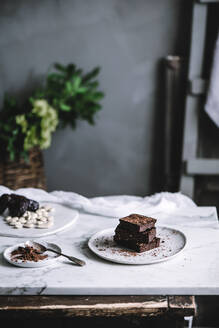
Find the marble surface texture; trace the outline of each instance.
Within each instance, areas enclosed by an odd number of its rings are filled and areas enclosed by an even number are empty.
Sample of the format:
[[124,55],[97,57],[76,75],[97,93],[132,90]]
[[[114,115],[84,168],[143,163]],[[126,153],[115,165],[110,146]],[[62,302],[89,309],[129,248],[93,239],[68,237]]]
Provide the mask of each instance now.
[[[5,248],[21,241],[21,238],[0,237],[0,295],[7,295],[120,295],[164,295],[189,295],[219,295],[219,230],[216,224],[217,214],[215,209],[214,214],[207,221],[212,220],[212,226],[202,224],[193,226],[188,224],[178,226],[171,225],[183,231],[187,237],[187,244],[185,250],[178,256],[172,260],[151,265],[125,265],[108,262],[94,255],[88,248],[87,243],[89,238],[99,230],[114,227],[118,224],[118,220],[100,217],[81,213],[76,223],[67,231],[47,237],[46,241],[53,242],[59,245],[66,254],[78,257],[86,261],[86,266],[78,267],[62,257],[55,265],[35,269],[14,267],[3,259],[2,253]],[[204,218],[200,218],[201,222],[204,223]],[[166,221],[162,219],[160,225]],[[38,241],[45,239],[39,237]]]

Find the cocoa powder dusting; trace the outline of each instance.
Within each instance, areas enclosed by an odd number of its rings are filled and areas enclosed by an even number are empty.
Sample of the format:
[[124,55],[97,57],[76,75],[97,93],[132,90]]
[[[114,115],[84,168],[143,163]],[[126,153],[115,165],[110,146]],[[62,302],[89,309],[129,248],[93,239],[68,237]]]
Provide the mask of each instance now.
[[37,262],[40,260],[43,260],[49,256],[45,254],[46,255],[40,254],[40,252],[39,251],[31,246],[28,246],[28,245],[24,247],[17,247],[19,248],[11,252],[11,260],[15,262],[19,261],[17,260],[22,260],[22,262],[32,261]]
[[143,225],[151,223],[151,222],[155,224],[157,220],[153,218],[137,214],[132,214],[128,216],[120,219],[120,222],[127,222],[138,225]]

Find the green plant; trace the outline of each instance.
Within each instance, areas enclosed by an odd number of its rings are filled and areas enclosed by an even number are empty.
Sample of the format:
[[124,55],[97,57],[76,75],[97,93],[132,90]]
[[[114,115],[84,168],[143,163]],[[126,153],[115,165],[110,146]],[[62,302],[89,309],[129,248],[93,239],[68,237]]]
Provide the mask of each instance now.
[[31,100],[32,106],[28,106],[30,109],[23,113],[18,106],[14,98],[6,96],[4,100],[4,108],[0,114],[0,151],[3,156],[8,155],[12,161],[21,156],[27,160],[28,150],[34,147],[38,147],[42,149],[48,148],[51,143],[51,135],[56,129],[58,122],[58,118],[56,110],[50,106],[46,100]]
[[82,69],[78,69],[73,63],[66,66],[59,64],[54,64],[55,72],[49,73],[46,78],[45,86],[35,91],[25,102],[22,106],[19,106],[15,99],[6,94],[4,98],[3,108],[0,113],[0,152],[3,157],[8,156],[12,161],[20,157],[28,158],[28,151],[34,146],[44,149],[49,147],[51,143],[52,133],[56,130],[57,126],[64,127],[68,124],[75,129],[77,120],[86,120],[89,124],[94,124],[94,116],[101,108],[99,101],[103,98],[104,94],[98,90],[99,83],[96,78],[99,73],[99,67],[84,75]]
[[98,91],[99,83],[96,78],[100,70],[99,66],[95,68],[87,74],[83,74],[82,69],[77,68],[73,63],[66,66],[56,63],[54,66],[56,72],[49,73],[46,80],[46,84],[44,88],[37,91],[34,97],[37,98],[45,99],[57,110],[60,123],[64,126],[70,124],[74,129],[76,126],[76,121],[80,119],[88,121],[90,124],[94,124],[94,119],[95,113],[101,109],[101,106],[99,102],[104,96],[103,92]]
[[17,152],[18,148],[20,155],[24,157],[26,153],[23,149],[23,142],[22,131],[21,126],[17,125],[15,117],[15,113],[19,113],[19,109],[17,105],[16,100],[12,97],[10,97],[6,94],[4,98],[3,109],[0,113],[0,152],[3,159],[8,153],[11,160],[15,159]]

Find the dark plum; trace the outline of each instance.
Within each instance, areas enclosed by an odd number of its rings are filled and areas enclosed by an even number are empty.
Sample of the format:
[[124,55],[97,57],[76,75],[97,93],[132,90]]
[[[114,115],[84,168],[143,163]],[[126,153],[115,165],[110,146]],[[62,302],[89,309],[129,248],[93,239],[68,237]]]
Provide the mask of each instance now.
[[13,217],[17,216],[18,217],[22,216],[27,210],[29,205],[29,201],[26,197],[18,195],[12,194],[11,197],[11,199],[8,206],[9,210],[9,214]]
[[7,208],[11,198],[12,197],[8,194],[3,194],[0,198],[0,214],[2,214],[6,209]]
[[29,202],[28,211],[33,211],[34,212],[39,209],[39,203],[36,201],[29,199]]
[[13,217],[17,216],[18,217],[22,216],[27,210],[35,212],[39,207],[39,203],[38,202],[31,199],[26,198],[26,197],[14,194],[8,195],[10,194],[3,194],[0,198],[0,214],[2,214],[5,210],[7,207],[9,210],[9,214]]

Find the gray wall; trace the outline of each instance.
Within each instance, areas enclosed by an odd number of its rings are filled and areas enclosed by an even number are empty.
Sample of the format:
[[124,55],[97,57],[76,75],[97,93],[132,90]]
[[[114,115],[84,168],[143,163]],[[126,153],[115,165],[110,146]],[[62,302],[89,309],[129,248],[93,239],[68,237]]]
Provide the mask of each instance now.
[[52,147],[44,152],[47,178],[49,190],[59,189],[70,190],[90,196],[105,194],[135,194],[144,195],[162,189],[162,131],[164,106],[161,58],[169,54],[187,54],[190,13],[190,1],[176,0],[43,0],[1,0],[0,5],[0,98],[6,90],[16,94],[21,98],[40,82],[51,63],[58,61],[65,63],[73,62],[87,70],[97,65],[103,66],[100,77],[102,89],[106,94],[103,104],[103,110],[98,114],[96,127],[92,127],[84,122],[80,122],[76,131],[67,129],[56,132],[53,140]]

